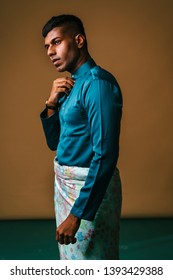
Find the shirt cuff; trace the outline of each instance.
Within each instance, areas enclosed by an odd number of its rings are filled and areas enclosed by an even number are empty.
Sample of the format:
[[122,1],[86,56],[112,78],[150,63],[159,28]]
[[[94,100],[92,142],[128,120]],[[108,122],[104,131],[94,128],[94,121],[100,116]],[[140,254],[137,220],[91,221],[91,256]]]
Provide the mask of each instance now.
[[59,119],[59,113],[60,112],[56,111],[49,116],[47,116],[47,108],[45,108],[40,114],[40,116],[41,120],[45,122],[45,121],[49,122],[49,120],[52,121],[55,119],[57,119],[57,116]]

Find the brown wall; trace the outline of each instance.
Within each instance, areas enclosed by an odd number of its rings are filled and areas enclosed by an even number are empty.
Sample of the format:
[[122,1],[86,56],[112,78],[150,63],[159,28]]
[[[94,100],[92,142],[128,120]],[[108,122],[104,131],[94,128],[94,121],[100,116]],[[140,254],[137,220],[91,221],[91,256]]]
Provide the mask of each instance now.
[[1,41],[1,77],[0,85],[1,89],[1,138],[0,215],[0,219],[27,218],[50,218],[54,216],[53,203],[53,162],[54,152],[49,151],[46,145],[41,126],[39,115],[49,94],[52,82],[58,75],[46,56],[43,46],[44,42],[40,35],[40,31],[44,23],[53,15],[64,13],[74,13],[83,20],[88,38],[90,52],[97,63],[113,73],[117,78],[123,91],[124,103],[119,164],[123,185],[123,217],[172,216],[173,214],[173,120],[173,75],[173,38],[172,34],[173,18],[173,1],[165,0],[125,0],[121,1],[115,0],[96,0],[92,1],[64,0],[34,1],[13,0],[1,3],[1,31],[0,35]]

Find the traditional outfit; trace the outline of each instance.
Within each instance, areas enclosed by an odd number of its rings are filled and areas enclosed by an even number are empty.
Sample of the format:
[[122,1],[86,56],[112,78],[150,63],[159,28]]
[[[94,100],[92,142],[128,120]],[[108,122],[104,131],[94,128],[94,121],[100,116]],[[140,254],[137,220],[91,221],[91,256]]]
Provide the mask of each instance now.
[[55,209],[57,226],[63,222],[70,212],[75,216],[82,219],[80,227],[76,235],[77,241],[75,244],[63,245],[59,245],[60,255],[60,259],[118,259],[119,224],[121,208],[121,185],[118,168],[116,168],[119,152],[119,142],[120,126],[122,110],[122,98],[121,91],[117,82],[113,76],[108,72],[96,65],[91,58],[76,70],[72,77],[75,81],[75,85],[68,96],[64,96],[60,101],[60,109],[48,118],[45,109],[41,114],[41,118],[48,146],[52,150],[56,150],[56,156],[54,161],[55,177]]

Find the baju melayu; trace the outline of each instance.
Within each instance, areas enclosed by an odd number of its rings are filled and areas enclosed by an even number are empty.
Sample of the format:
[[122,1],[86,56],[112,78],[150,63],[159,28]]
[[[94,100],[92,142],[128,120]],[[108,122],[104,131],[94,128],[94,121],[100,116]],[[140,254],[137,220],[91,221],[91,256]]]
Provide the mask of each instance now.
[[65,95],[59,102],[61,107],[48,118],[46,108],[41,114],[41,119],[47,143],[51,150],[56,150],[56,155],[54,160],[55,182],[54,199],[56,219],[57,226],[63,222],[70,212],[75,216],[81,218],[81,223],[78,231],[76,234],[77,241],[75,244],[63,245],[59,245],[60,259],[72,259],[83,260],[96,259],[100,260],[105,259],[118,259],[119,233],[119,225],[121,210],[122,195],[121,188],[121,182],[117,165],[119,153],[119,144],[120,128],[122,112],[122,96],[120,88],[115,78],[108,72],[97,65],[93,59],[89,59],[73,73],[72,78],[76,81],[69,95]]

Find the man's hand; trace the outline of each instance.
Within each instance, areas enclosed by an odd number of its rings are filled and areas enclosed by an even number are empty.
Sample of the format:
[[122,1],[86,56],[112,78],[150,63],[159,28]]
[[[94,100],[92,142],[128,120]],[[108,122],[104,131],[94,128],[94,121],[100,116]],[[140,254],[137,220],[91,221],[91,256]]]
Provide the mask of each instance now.
[[56,232],[56,240],[61,244],[65,244],[67,245],[71,243],[74,244],[76,241],[75,235],[80,225],[80,222],[81,220],[70,213],[69,215],[64,222],[57,227]]
[[73,88],[75,81],[72,79],[68,77],[61,77],[63,78],[58,78],[55,80],[54,80],[51,91],[50,96],[48,100],[49,105],[54,106],[56,106],[58,101],[62,97],[66,94],[68,95],[72,88]]

